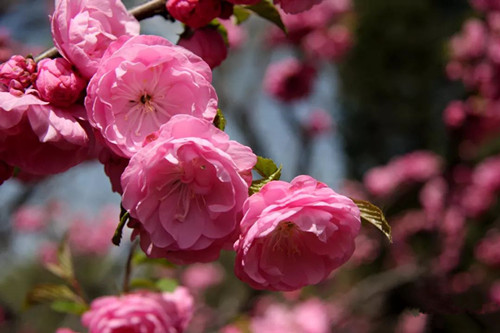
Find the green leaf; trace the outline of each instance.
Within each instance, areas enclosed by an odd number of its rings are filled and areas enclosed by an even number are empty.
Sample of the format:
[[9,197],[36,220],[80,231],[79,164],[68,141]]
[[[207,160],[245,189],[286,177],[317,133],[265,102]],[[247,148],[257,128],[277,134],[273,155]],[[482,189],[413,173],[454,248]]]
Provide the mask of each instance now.
[[152,281],[148,279],[142,278],[134,278],[130,283],[130,288],[133,289],[147,289],[155,291],[158,291],[158,288],[156,284]]
[[25,304],[28,307],[34,305],[43,303],[47,303],[57,301],[70,301],[80,303],[84,303],[79,296],[72,291],[69,287],[65,285],[51,284],[41,284],[36,286],[28,293],[26,297]]
[[68,301],[64,301],[58,300],[60,301],[55,301],[51,303],[51,307],[54,311],[64,313],[79,315],[81,315],[87,311],[89,307],[84,304],[76,302]]
[[168,268],[174,268],[177,266],[165,259],[161,258],[151,258],[147,257],[145,253],[138,251],[133,255],[132,262],[133,265],[149,264],[158,265]]
[[159,279],[156,283],[157,288],[161,291],[166,292],[172,292],[177,288],[178,284],[178,282],[177,281],[173,279],[163,278],[164,279]]
[[388,238],[391,243],[392,241],[391,228],[384,215],[380,208],[371,203],[367,201],[362,200],[352,199],[353,201],[358,207],[360,211],[362,221],[370,223],[378,229]]
[[60,244],[57,252],[58,262],[56,263],[49,263],[45,265],[48,270],[55,275],[61,278],[71,282],[74,278],[74,273],[71,255],[68,242],[65,236]]
[[282,30],[287,33],[286,28],[281,18],[280,14],[276,8],[270,0],[263,0],[256,4],[252,5],[245,6],[243,7],[252,11],[261,17],[275,24]]
[[213,122],[216,127],[221,130],[224,131],[226,124],[226,120],[221,110],[219,109],[217,109],[217,113]]
[[275,173],[278,169],[277,165],[275,163],[272,159],[266,158],[259,156],[257,156],[257,162],[254,168],[262,177],[266,178],[270,176]]
[[260,191],[263,186],[271,181],[275,180],[279,180],[281,176],[282,166],[278,167],[276,165],[271,159],[265,158],[258,156],[257,158],[257,162],[254,168],[263,178],[262,179],[253,181],[249,189],[249,195],[255,194]]
[[251,13],[250,11],[241,6],[235,5],[233,8],[233,15],[236,19],[236,24],[239,25],[245,21],[250,17]]
[[129,212],[124,209],[121,205],[120,219],[119,223],[112,238],[112,243],[117,246],[119,246],[121,241],[124,226],[128,221],[130,218]]

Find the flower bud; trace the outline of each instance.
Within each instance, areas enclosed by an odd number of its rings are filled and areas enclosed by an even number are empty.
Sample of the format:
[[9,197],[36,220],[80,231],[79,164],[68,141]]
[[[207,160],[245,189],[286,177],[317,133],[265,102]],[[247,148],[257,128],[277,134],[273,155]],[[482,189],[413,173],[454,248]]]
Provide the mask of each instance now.
[[184,47],[202,58],[210,67],[212,69],[220,65],[223,60],[227,57],[227,47],[222,37],[218,31],[212,28],[208,27],[206,28],[198,29],[188,37],[181,37],[177,45]]
[[41,98],[46,101],[58,106],[65,107],[72,105],[77,101],[86,85],[86,80],[73,70],[72,64],[63,58],[59,58],[55,59],[45,59],[39,62],[39,73],[35,83],[36,88],[39,92]]
[[6,62],[0,65],[0,82],[8,87],[10,92],[15,95],[23,94],[25,88],[27,88],[33,83],[36,78],[36,64],[33,59],[24,57],[19,55],[14,55]]
[[217,0],[167,0],[166,6],[169,13],[176,19],[195,29],[206,25],[215,18],[218,17],[221,12],[221,2]]

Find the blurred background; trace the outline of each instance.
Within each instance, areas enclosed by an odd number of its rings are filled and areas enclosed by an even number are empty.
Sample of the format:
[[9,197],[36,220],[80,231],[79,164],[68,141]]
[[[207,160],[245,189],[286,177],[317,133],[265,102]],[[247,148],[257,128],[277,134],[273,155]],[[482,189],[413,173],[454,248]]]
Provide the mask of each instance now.
[[[189,287],[197,299],[197,312],[188,332],[416,332],[496,332],[500,324],[498,313],[500,301],[500,229],[498,195],[500,180],[500,1],[489,0],[323,0],[326,4],[294,17],[286,14],[283,19],[289,31],[288,38],[269,22],[253,16],[238,27],[228,28],[230,46],[228,58],[214,70],[214,83],[227,123],[226,132],[235,140],[252,147],[255,153],[283,165],[282,179],[288,181],[300,174],[308,174],[350,197],[370,200],[381,207],[393,229],[392,245],[373,227],[366,225],[357,240],[355,254],[345,266],[334,272],[327,282],[292,293],[267,293],[250,290],[232,274],[232,253],[224,253],[218,263],[180,267],[148,262],[137,253],[133,277],[178,282]],[[58,281],[45,267],[56,258],[57,247],[66,233],[74,258],[76,274],[89,298],[119,293],[130,245],[128,233],[118,249],[109,242],[118,221],[120,198],[112,189],[99,161],[88,161],[60,175],[38,179],[21,175],[0,185],[0,332],[52,332],[63,326],[81,330],[77,316],[58,313],[45,304],[26,308],[25,294],[37,284]],[[0,5],[0,56],[4,62],[11,54],[36,54],[52,45],[48,17],[53,9],[52,1],[31,0],[2,1]],[[182,25],[155,18],[141,22],[142,33],[162,35],[175,43],[183,30]],[[317,327],[308,327],[306,322],[317,322]],[[137,3],[126,1],[128,9]]]

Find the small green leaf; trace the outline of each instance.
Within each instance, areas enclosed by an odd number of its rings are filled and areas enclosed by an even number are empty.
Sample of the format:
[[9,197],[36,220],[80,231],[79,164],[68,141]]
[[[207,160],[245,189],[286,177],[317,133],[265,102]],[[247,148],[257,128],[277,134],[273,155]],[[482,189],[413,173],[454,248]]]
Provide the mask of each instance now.
[[65,285],[49,284],[41,284],[36,286],[27,294],[25,303],[27,307],[38,304],[51,302],[58,301],[71,301],[79,303],[83,303],[80,297],[73,292],[69,287]]
[[233,8],[233,15],[236,19],[236,24],[239,25],[245,21],[250,17],[251,13],[250,11],[241,6],[235,5]]
[[257,162],[254,168],[261,176],[265,178],[269,177],[273,174],[278,170],[278,168],[274,161],[272,159],[266,158],[259,156],[257,156]]
[[248,9],[254,12],[261,17],[275,24],[282,30],[287,33],[286,28],[281,18],[280,14],[276,8],[270,0],[263,0],[256,4],[252,5],[244,6],[244,8]]
[[129,213],[121,205],[120,219],[119,223],[112,238],[112,243],[117,246],[119,246],[121,241],[124,226],[128,221],[130,217]]
[[142,278],[134,278],[130,283],[130,288],[133,289],[147,289],[155,291],[158,291],[158,288],[156,284],[152,281],[148,279]]
[[175,268],[176,266],[172,263],[165,259],[161,258],[150,258],[146,256],[146,254],[140,251],[137,251],[133,256],[132,260],[132,264],[135,265],[148,264],[159,265],[168,268]]
[[226,120],[221,110],[219,109],[217,109],[217,113],[213,122],[216,127],[221,130],[224,131],[226,124]]
[[76,302],[67,301],[63,301],[59,300],[60,301],[55,301],[51,303],[51,307],[54,311],[64,313],[79,315],[81,315],[87,311],[88,307],[84,304]]
[[391,228],[384,215],[380,208],[371,203],[367,201],[362,200],[352,199],[353,201],[358,207],[360,211],[362,221],[367,222],[373,225],[378,229],[388,238],[391,243],[392,241]]
[[159,279],[156,283],[157,288],[161,291],[166,292],[172,292],[177,288],[178,284],[177,280],[164,278],[163,279]]

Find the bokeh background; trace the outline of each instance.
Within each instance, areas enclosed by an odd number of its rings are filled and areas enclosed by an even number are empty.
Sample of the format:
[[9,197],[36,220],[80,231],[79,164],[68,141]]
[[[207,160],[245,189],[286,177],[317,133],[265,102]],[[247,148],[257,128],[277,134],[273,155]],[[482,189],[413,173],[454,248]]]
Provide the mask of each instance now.
[[[199,305],[189,332],[219,332],[228,325],[243,332],[292,332],[326,332],[495,332],[500,323],[498,308],[500,294],[496,280],[500,277],[500,246],[497,196],[500,180],[500,164],[493,159],[500,153],[497,101],[500,85],[495,43],[499,30],[493,15],[500,7],[495,1],[477,1],[455,0],[357,0],[336,2],[348,4],[330,24],[348,30],[343,51],[325,60],[319,57],[308,94],[290,101],[279,100],[264,83],[269,65],[291,57],[303,60],[304,44],[281,41],[271,24],[255,16],[241,26],[242,45],[230,49],[228,58],[214,72],[214,82],[227,123],[226,131],[235,140],[251,146],[258,155],[268,157],[283,165],[282,179],[289,180],[299,174],[309,174],[344,194],[380,205],[393,229],[394,242],[390,244],[381,233],[367,225],[359,237],[355,256],[326,282],[294,293],[269,293],[252,291],[232,275],[232,253],[224,253],[217,264],[177,268],[138,262],[133,276],[175,280],[191,287]],[[35,284],[58,281],[43,265],[53,259],[57,245],[67,233],[75,260],[75,270],[89,298],[119,292],[130,247],[127,234],[121,248],[114,248],[109,241],[118,219],[120,196],[114,193],[99,161],[89,161],[61,175],[39,179],[11,179],[0,186],[0,332],[51,332],[62,325],[81,330],[77,316],[58,313],[43,305],[25,308],[25,295]],[[53,2],[37,0],[2,1],[0,5],[0,51],[36,54],[52,45],[48,18]],[[183,26],[157,18],[141,21],[142,33],[162,35],[176,43]],[[467,34],[463,27],[471,18],[483,23],[484,29]],[[295,318],[311,318],[324,324],[324,328],[307,328]],[[450,101],[464,101],[460,108],[449,109]],[[452,45],[452,36],[468,36]],[[127,8],[135,3],[126,1]]]

